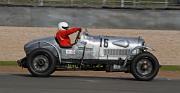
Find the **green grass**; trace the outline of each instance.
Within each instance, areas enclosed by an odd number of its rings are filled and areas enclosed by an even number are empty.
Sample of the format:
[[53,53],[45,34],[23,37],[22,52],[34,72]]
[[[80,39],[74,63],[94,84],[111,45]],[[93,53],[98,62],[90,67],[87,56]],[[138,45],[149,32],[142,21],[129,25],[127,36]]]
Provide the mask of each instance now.
[[163,71],[180,71],[180,65],[173,65],[169,66],[162,66],[160,69]]
[[0,66],[17,66],[17,65],[16,61],[0,61]]

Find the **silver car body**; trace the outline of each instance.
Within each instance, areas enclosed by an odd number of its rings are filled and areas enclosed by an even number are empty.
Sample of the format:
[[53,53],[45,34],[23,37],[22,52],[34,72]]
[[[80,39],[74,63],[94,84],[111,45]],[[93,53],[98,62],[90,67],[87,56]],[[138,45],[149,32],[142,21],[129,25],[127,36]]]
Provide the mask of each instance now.
[[27,55],[37,48],[45,48],[49,50],[59,59],[59,63],[61,63],[64,61],[62,60],[75,59],[81,59],[86,60],[90,59],[97,60],[118,60],[120,59],[126,61],[131,60],[135,55],[139,54],[141,50],[144,50],[148,48],[149,47],[144,46],[144,39],[143,39],[140,37],[127,37],[109,36],[103,36],[99,35],[97,36],[91,35],[86,32],[83,32],[81,36],[77,43],[70,48],[61,48],[58,43],[55,37],[49,37],[36,40],[32,41],[28,43],[24,46],[24,49]]

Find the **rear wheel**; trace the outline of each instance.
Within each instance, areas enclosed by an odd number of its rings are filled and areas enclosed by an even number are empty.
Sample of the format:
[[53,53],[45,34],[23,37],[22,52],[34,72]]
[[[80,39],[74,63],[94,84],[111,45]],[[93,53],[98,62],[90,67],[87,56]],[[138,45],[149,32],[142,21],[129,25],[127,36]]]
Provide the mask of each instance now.
[[148,81],[153,79],[157,74],[159,71],[159,63],[156,57],[152,54],[148,52],[144,52],[140,54],[135,57],[131,64],[131,72],[134,77],[138,80]]
[[28,64],[28,69],[30,73],[34,76],[37,76],[44,77],[48,76],[54,72],[55,70],[56,63],[54,55],[49,51],[50,50],[39,48],[41,49],[37,49],[32,52],[31,54],[30,52],[30,56],[29,54],[27,58]]

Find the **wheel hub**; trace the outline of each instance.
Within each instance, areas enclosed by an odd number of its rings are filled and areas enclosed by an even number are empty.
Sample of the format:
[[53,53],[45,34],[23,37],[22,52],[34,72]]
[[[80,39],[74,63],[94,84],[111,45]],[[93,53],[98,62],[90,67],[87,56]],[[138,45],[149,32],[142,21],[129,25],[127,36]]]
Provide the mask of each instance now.
[[45,64],[45,60],[41,59],[38,60],[40,61],[36,63],[40,66],[43,66]]
[[142,59],[137,63],[137,67],[136,67],[139,74],[143,75],[147,75],[151,73],[153,68],[152,63],[149,59]]
[[143,70],[147,70],[148,68],[148,63],[145,61],[144,61],[141,68]]
[[33,61],[33,66],[34,70],[38,72],[42,72],[48,69],[49,65],[49,61],[47,57],[43,55],[39,55],[35,57]]

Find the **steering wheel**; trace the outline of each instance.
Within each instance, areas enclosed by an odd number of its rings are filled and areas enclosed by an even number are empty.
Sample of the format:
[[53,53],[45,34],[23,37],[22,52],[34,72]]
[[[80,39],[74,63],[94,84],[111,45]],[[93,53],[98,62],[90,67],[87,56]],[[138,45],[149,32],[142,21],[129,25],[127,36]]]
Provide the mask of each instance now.
[[73,45],[77,43],[80,36],[81,31],[79,31],[76,37],[75,42]]

